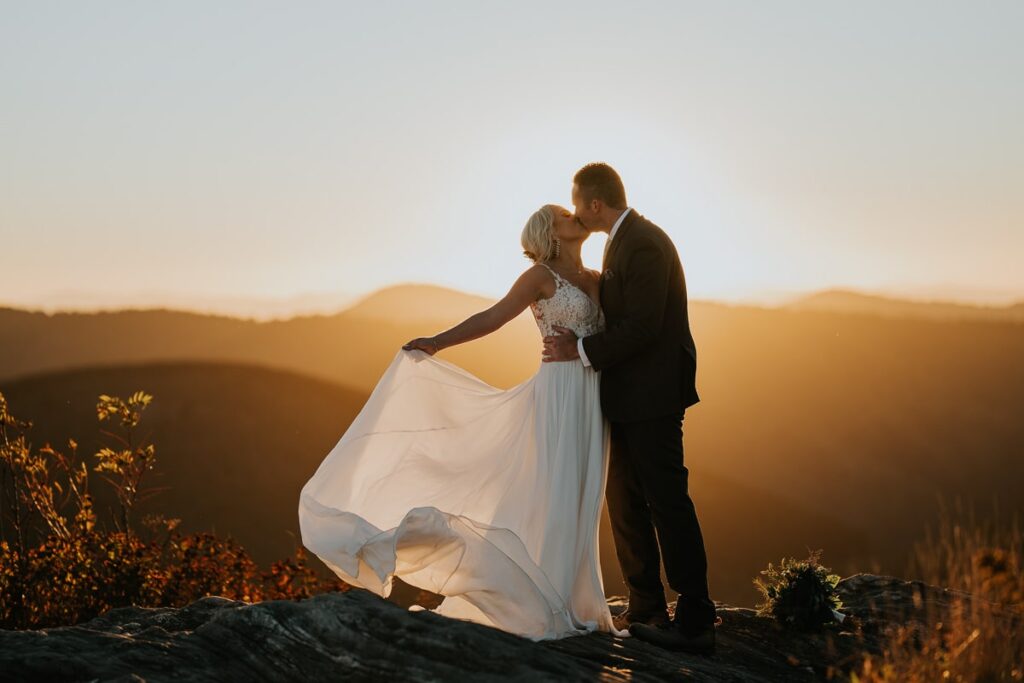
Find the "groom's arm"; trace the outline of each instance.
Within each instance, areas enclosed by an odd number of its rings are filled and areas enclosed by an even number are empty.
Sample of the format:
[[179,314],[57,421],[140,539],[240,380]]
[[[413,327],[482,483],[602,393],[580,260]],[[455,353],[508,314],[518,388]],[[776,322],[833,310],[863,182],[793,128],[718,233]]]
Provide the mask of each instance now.
[[655,242],[646,240],[632,248],[629,256],[628,273],[624,275],[623,294],[626,314],[624,318],[602,332],[580,339],[578,344],[582,361],[599,370],[619,363],[640,352],[655,341],[663,328],[665,308],[668,292],[671,261]]

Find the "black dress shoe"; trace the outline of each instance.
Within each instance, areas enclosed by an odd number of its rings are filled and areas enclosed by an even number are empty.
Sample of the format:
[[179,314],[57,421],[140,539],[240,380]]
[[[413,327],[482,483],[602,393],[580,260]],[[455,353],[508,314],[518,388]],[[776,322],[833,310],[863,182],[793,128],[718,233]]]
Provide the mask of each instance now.
[[613,624],[617,630],[627,630],[631,624],[639,623],[651,626],[665,626],[671,623],[667,613],[664,609],[659,612],[635,613],[627,608],[627,609],[617,615],[613,615]]
[[653,626],[641,623],[630,624],[629,630],[630,634],[639,639],[659,646],[668,649],[699,654],[713,654],[715,650],[715,629],[717,624],[721,623],[721,618],[717,616],[715,622],[693,630],[685,630],[674,622],[660,626]]

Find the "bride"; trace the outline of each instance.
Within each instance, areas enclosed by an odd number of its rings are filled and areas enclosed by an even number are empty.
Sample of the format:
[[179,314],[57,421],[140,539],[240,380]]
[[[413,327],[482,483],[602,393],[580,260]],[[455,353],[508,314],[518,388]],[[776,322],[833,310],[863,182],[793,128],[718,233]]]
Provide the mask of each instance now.
[[298,511],[303,544],[346,582],[388,597],[394,577],[446,597],[435,612],[496,627],[537,641],[597,631],[629,636],[615,628],[604,594],[598,549],[598,530],[608,468],[609,431],[599,405],[599,373],[577,361],[543,362],[534,376],[507,391],[494,388],[468,372],[433,355],[439,350],[488,335],[530,307],[542,335],[553,334],[556,326],[572,329],[580,338],[602,330],[606,322],[598,302],[598,273],[583,268],[579,249],[589,233],[564,207],[546,204],[529,218],[521,235],[524,252],[533,262],[498,303],[436,336],[413,339],[402,347],[354,421],[301,491]]

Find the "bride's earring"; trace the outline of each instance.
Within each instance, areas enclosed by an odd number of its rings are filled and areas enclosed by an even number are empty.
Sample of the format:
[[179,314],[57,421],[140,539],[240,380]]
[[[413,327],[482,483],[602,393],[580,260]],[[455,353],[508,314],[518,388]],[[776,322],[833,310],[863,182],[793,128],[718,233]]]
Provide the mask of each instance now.
[[557,237],[554,240],[554,256],[555,258],[559,257],[560,253],[560,241]]

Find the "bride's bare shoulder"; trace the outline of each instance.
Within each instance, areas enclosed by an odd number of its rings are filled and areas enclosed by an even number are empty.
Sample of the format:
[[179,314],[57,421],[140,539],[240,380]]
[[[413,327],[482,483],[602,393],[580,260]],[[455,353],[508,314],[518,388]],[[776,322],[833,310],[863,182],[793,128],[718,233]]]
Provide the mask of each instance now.
[[535,263],[524,272],[521,277],[530,279],[532,281],[541,282],[554,281],[554,277],[550,269],[545,265],[541,263]]
[[539,291],[541,298],[548,298],[553,295],[556,288],[556,283],[553,275],[549,268],[540,263],[536,263],[522,273],[519,279],[522,282],[528,282],[530,286]]

